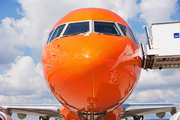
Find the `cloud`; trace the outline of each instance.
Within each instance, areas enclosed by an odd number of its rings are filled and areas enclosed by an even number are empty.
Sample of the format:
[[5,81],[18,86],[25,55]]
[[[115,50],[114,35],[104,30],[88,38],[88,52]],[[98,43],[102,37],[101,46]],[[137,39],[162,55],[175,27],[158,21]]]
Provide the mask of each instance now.
[[152,23],[157,22],[167,22],[172,21],[170,17],[171,17],[171,15],[175,14],[177,9],[177,1],[179,0],[165,0],[167,1],[161,0],[142,0],[140,4],[141,10],[140,18],[143,20],[149,25]]
[[137,34],[139,42],[144,44],[145,49],[146,47],[147,38],[146,33],[140,33],[142,34]]
[[[85,1],[81,0],[72,1],[68,0],[53,0],[50,2],[47,0],[41,0],[35,1],[29,0],[23,1],[25,0],[18,0],[18,1],[22,8],[22,12],[17,8],[17,13],[21,14],[23,18],[19,19],[9,18],[8,17],[3,19],[0,25],[0,37],[2,41],[0,45],[0,54],[4,58],[0,60],[0,64],[11,63],[17,55],[24,55],[25,51],[19,50],[18,48],[22,49],[25,47],[29,47],[32,53],[35,57],[40,55],[41,53],[44,41],[51,28],[55,25],[55,23],[67,13],[76,9],[88,7],[96,7],[108,9],[114,11],[127,21],[137,17],[139,13],[141,19],[149,24],[155,22],[170,21],[171,15],[175,13],[177,8],[177,0],[168,0],[165,2],[162,0],[152,0],[150,1],[146,0],[142,0],[140,4],[137,4],[137,0],[99,0],[97,1],[93,0],[89,0]],[[40,59],[39,57],[36,58]]]
[[113,6],[112,10],[116,13],[120,15],[124,20],[128,21],[128,19],[131,19],[137,16],[137,15],[140,11],[140,7],[139,6],[136,2],[138,0],[113,0],[110,2],[114,5]]
[[[26,88],[29,89],[35,89],[41,86],[43,78],[41,67],[41,63],[37,64],[37,66],[33,63],[33,59],[31,57],[27,56],[22,57],[19,56],[15,59],[15,63],[11,63],[11,68],[6,70],[4,74],[2,75],[0,75],[2,85],[1,83],[1,85],[0,89],[4,86],[8,87],[12,89],[21,90]],[[33,86],[34,83],[37,86]]]
[[40,63],[36,64],[33,63],[33,59],[31,57],[27,56],[19,56],[15,59],[15,63],[11,63],[10,66],[10,68],[5,70],[5,72],[1,75],[0,76],[0,103],[3,104],[3,103],[6,104],[10,103],[13,104],[22,103],[20,104],[27,103],[51,103],[56,101],[50,92],[50,91],[47,86],[43,76],[42,70],[42,66]]
[[133,93],[127,101],[129,103],[178,103],[179,101],[178,96],[180,96],[179,91],[180,93],[180,89],[175,89],[170,88],[166,89],[149,89],[137,92],[138,91],[134,91]]
[[127,102],[144,103],[177,103],[180,101],[177,99],[179,95],[180,97],[180,87],[179,89],[180,83],[180,73],[179,69],[173,69],[169,70],[160,70],[162,71],[156,70],[148,70],[148,72],[144,70],[142,70],[140,79],[138,84],[137,85],[137,86],[130,97],[127,101]]
[[[1,46],[8,46],[8,48],[6,49],[9,54],[4,54],[4,52],[0,52],[3,57],[4,55],[4,59],[1,60],[1,63],[7,62],[13,60],[15,56],[12,55],[20,55],[24,54],[18,50],[15,46],[22,47],[26,46],[30,48],[35,53],[41,53],[43,43],[49,31],[58,20],[66,14],[71,11],[79,8],[88,7],[98,7],[108,9],[114,11],[126,20],[132,19],[133,18],[137,16],[137,14],[141,12],[140,10],[142,10],[141,18],[147,20],[149,20],[148,16],[152,18],[155,18],[150,15],[154,14],[154,11],[147,9],[146,11],[146,5],[151,3],[146,3],[149,1],[142,1],[141,5],[137,4],[135,0],[114,0],[110,1],[106,0],[107,1],[101,0],[97,1],[93,0],[84,1],[80,0],[72,1],[62,0],[60,1],[54,0],[50,2],[47,0],[32,1],[28,0],[27,1],[19,0],[17,1],[21,4],[22,10],[22,12],[16,11],[24,16],[21,19],[17,20],[10,18],[6,18],[2,20],[1,29],[1,38],[7,43],[3,42],[2,42]],[[158,11],[163,11],[158,5]],[[169,6],[172,10],[174,6]],[[146,12],[151,13],[146,16]],[[1,47],[1,51],[3,51],[3,47]],[[174,1],[170,4],[175,3]],[[140,5],[141,6],[142,9],[140,9]]]
[[160,89],[156,89],[154,90],[148,90],[140,92],[137,94],[138,100],[142,102],[158,102],[156,101],[161,102],[170,103],[174,102],[175,103],[179,102],[177,99],[179,95],[178,93],[180,90],[176,91],[174,91],[170,89],[166,89],[164,90]]
[[[67,13],[76,9],[88,7],[96,7],[108,9],[118,14],[127,21],[136,17],[140,18],[139,22],[143,22],[149,25],[154,22],[161,22],[172,21],[171,16],[176,13],[177,7],[177,0],[167,0],[165,3],[164,0],[142,0],[141,3],[137,4],[137,0],[87,0],[86,1],[80,0],[73,1],[71,0],[40,0],[36,1],[28,0],[18,0],[22,7],[22,11],[16,11],[23,16],[21,19],[16,19],[7,17],[1,20],[0,29],[0,36],[1,40],[0,49],[0,68],[6,69],[0,75],[0,104],[29,104],[58,103],[56,99],[53,97],[46,84],[43,75],[40,61],[40,57],[36,65],[34,61],[35,56],[23,56],[26,51],[20,50],[26,47],[30,48],[32,54],[34,54],[41,53],[44,41],[48,33],[58,20],[63,17]],[[147,72],[143,70],[138,84],[135,90],[130,97],[127,102],[138,102],[136,103],[144,102],[179,102],[177,98],[178,98],[180,90],[179,88],[180,82],[179,83],[180,74],[179,70],[172,70],[152,71],[150,70]],[[140,41],[142,42],[146,41],[146,35],[144,33],[137,35],[140,37]]]
[[1,105],[5,105],[9,104],[13,105],[11,104],[40,104],[38,105],[43,104],[59,104],[56,99],[52,98],[51,93],[49,93],[51,97],[42,98],[45,96],[42,95],[42,91],[40,91],[31,95],[7,95],[9,96],[4,95],[0,95],[0,101]]
[[16,42],[18,43],[18,41],[16,41],[16,38],[18,37],[18,33],[17,32],[12,26],[13,22],[15,22],[15,20],[13,18],[11,19],[7,17],[8,18],[6,18],[1,21],[3,23],[0,26],[0,36],[1,40],[0,49],[0,54],[1,58],[0,60],[0,64],[4,63],[8,63],[13,61],[16,55],[21,54],[22,54],[22,52],[17,50],[18,49],[15,49]]
[[9,18],[8,17],[3,19],[1,24],[0,25],[0,37],[2,40],[0,47],[0,54],[4,58],[0,60],[0,64],[3,64],[12,62],[17,55],[23,55],[25,51],[18,50],[19,46],[22,50],[25,46],[30,48],[32,53],[32,54],[37,53],[41,53],[44,41],[51,28],[55,25],[55,23],[67,13],[76,9],[87,7],[96,7],[108,9],[118,13],[121,16],[126,20],[130,19],[136,16],[136,15],[139,11],[139,8],[137,4],[136,5],[136,0],[111,0],[113,1],[105,0],[101,0],[97,1],[93,0],[89,0],[85,1],[81,0],[72,1],[68,0],[53,0],[50,2],[47,0],[41,0],[35,1],[29,0],[23,1],[25,0],[19,0],[17,1],[21,4],[22,10],[17,9],[17,13],[21,14],[23,18],[19,19]]

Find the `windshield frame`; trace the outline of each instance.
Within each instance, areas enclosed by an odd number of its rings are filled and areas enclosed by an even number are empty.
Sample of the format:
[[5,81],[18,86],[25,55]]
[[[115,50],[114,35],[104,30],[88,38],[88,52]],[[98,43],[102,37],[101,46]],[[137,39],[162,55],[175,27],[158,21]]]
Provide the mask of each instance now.
[[[121,30],[117,24],[117,22],[109,21],[103,21],[93,20],[93,24],[92,22],[93,26],[93,33],[102,34],[111,35],[120,36],[124,36],[123,32]],[[106,33],[96,32],[95,29],[95,22],[100,22],[109,23],[113,23],[116,27],[118,31],[120,34],[121,35],[115,34]]]
[[[85,20],[83,21],[75,21],[71,22],[63,23],[59,25],[52,30],[51,31],[47,37],[46,40],[46,45],[50,44],[54,39],[51,41],[50,41],[52,36],[57,28],[60,26],[65,25],[63,28],[63,29],[60,34],[60,36],[55,38],[55,39],[69,36],[81,35],[81,34],[85,36],[89,35],[89,33],[93,33],[100,34],[109,35],[113,36],[113,35],[117,36],[126,37],[128,38],[129,37],[125,35],[119,25],[119,24],[124,26],[131,30],[130,34],[131,32],[131,35],[135,38],[135,42],[132,38],[131,40],[136,44],[139,44],[139,42],[136,35],[134,33],[129,27],[123,24],[118,22],[108,21],[92,20]],[[64,35],[65,31],[66,31],[69,24],[74,23],[81,23],[83,22],[88,22],[89,24],[89,31],[76,34],[68,35]],[[113,23],[117,29],[118,30],[117,34],[118,33],[121,35],[116,34],[112,34],[97,32],[95,32],[95,22],[100,22],[109,23]],[[51,32],[51,36],[50,34]]]
[[[123,32],[122,28],[120,26],[124,27],[126,29],[123,29],[127,31],[129,35],[125,35],[123,31],[124,36],[125,37],[129,38],[131,40],[136,44],[140,44],[139,43],[138,39],[136,35],[131,28],[130,28],[123,24],[119,23],[117,23],[118,26]],[[131,37],[129,37],[129,36],[130,36]]]
[[[60,38],[62,33],[62,34],[66,26],[66,23],[63,23],[63,24],[59,25],[49,32],[48,36],[47,36],[47,38],[46,38],[46,45],[50,44],[52,41],[54,41],[55,39]],[[59,27],[61,26],[64,25],[64,26],[59,36],[53,39],[52,39],[52,36],[54,35],[54,33],[58,27]],[[51,39],[52,39],[52,40]]]
[[[91,22],[92,20],[84,20],[86,21],[81,21],[69,22],[65,24],[67,25],[63,28],[65,29],[63,30],[61,35],[59,36],[61,37],[72,36],[82,34],[88,33],[92,33],[92,32],[91,28],[92,30]],[[76,23],[83,23],[84,22],[88,22],[89,24],[89,31],[88,32],[84,32],[70,35],[64,35],[64,34],[66,31],[69,25],[69,24]]]

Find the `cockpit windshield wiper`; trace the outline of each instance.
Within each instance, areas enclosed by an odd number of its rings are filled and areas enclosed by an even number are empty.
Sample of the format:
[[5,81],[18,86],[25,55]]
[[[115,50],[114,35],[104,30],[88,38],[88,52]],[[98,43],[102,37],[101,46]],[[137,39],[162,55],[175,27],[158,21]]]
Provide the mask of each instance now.
[[104,33],[98,32],[98,34],[102,34],[111,35],[120,36],[122,35],[110,33]]
[[80,33],[75,33],[73,34],[68,35],[71,36],[82,34]]

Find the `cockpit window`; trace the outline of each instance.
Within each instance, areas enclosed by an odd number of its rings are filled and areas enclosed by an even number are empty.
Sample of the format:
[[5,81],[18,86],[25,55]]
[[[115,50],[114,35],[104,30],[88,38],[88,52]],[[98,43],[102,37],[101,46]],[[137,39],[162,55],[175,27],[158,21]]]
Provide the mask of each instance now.
[[137,44],[138,44],[138,41],[131,29],[124,25],[118,23],[118,24],[122,31],[124,35],[133,41]]
[[[102,21],[97,21],[91,20],[89,21],[73,22],[69,23],[65,23],[53,29],[49,34],[46,44],[47,45],[52,41],[57,38],[59,37],[63,37],[71,35],[75,35],[88,32],[89,33],[93,33],[93,32],[105,34],[112,35],[123,36],[127,37],[137,44],[139,44],[137,38],[133,32],[130,28],[122,24],[114,22]],[[88,33],[87,35],[89,35]],[[92,25],[94,26],[91,26]]]
[[89,22],[80,22],[76,23],[71,23],[67,26],[66,30],[63,35],[64,36],[74,35],[87,32],[89,31]]
[[58,26],[55,30],[49,42],[50,42],[56,38],[59,37],[65,25],[65,24]]
[[94,25],[95,29],[94,27],[95,32],[106,34],[117,35],[121,35],[117,27],[116,27],[115,23],[106,22],[102,22],[96,21],[95,20]]
[[54,28],[49,34],[46,44],[48,44],[53,32],[54,32]]

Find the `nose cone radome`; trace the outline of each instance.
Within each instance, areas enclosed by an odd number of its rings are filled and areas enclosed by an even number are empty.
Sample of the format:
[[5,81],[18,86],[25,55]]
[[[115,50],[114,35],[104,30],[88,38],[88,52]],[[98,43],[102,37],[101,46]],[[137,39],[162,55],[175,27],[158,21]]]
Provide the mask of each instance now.
[[59,55],[59,73],[58,71],[59,76],[54,79],[58,84],[54,85],[54,89],[59,95],[58,97],[60,102],[65,105],[76,110],[84,111],[88,112],[90,110],[97,112],[101,112],[117,106],[122,99],[126,96],[126,94],[130,92],[137,78],[135,73],[129,71],[134,69],[134,64],[131,63],[131,57],[129,57],[134,51],[133,47],[130,42],[127,42],[126,38],[117,36],[105,35],[91,34],[87,36],[82,35],[78,35],[78,39],[73,39],[74,36],[68,36],[71,37],[71,41],[66,43],[63,47]]

